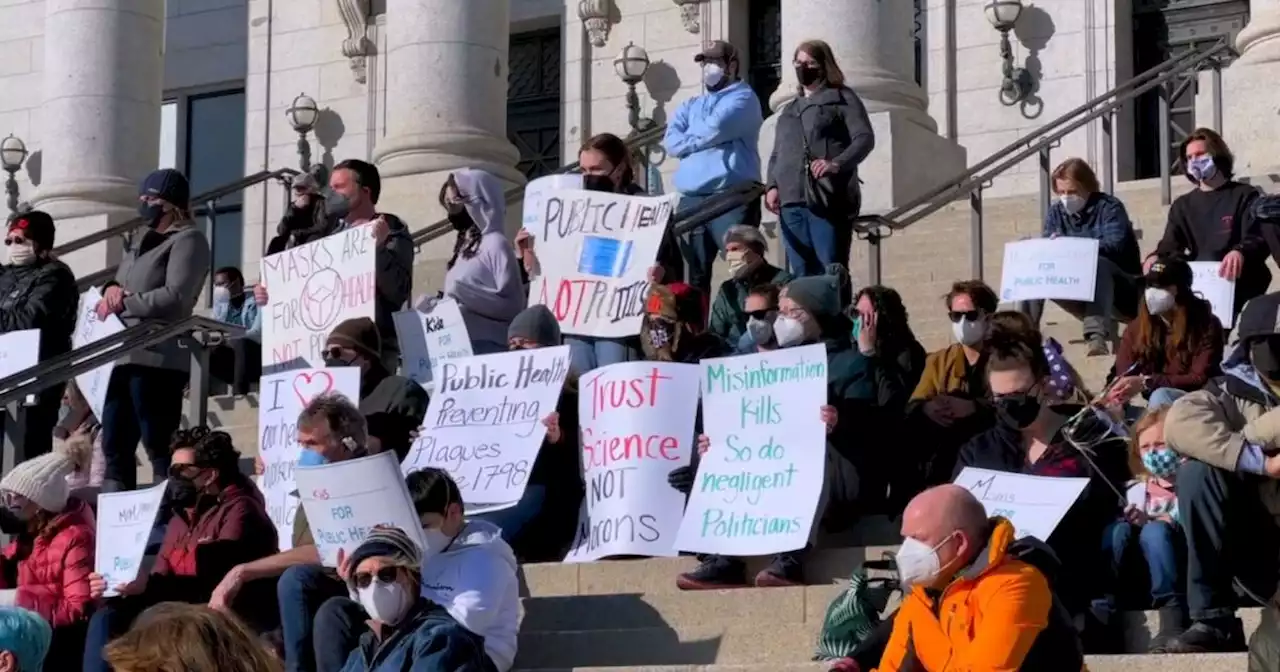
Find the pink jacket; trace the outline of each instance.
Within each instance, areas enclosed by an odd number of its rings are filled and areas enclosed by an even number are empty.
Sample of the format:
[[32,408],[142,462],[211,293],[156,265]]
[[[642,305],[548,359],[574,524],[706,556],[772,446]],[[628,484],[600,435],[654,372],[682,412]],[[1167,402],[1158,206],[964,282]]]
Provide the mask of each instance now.
[[[63,513],[57,515],[34,539],[17,539],[6,546],[2,554],[2,564],[5,588],[17,588],[17,605],[40,614],[54,629],[88,619],[91,605],[88,577],[94,570],[96,526],[93,512],[85,502],[72,498]],[[16,574],[16,585],[10,584]]]

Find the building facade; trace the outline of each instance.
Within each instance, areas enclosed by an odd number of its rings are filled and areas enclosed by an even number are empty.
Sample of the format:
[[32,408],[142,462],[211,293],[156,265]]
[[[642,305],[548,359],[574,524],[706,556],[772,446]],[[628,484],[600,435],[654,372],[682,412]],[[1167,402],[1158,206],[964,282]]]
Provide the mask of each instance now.
[[[299,93],[316,99],[321,114],[305,140],[312,160],[329,164],[351,157],[374,161],[384,172],[383,206],[419,228],[440,218],[435,196],[447,172],[462,166],[485,167],[513,185],[575,161],[578,146],[595,132],[629,133],[628,88],[613,64],[626,45],[644,47],[651,63],[637,87],[640,123],[662,123],[682,101],[701,92],[700,75],[692,56],[711,40],[728,39],[744,53],[743,73],[771,112],[794,95],[791,53],[803,39],[826,39],[871,113],[879,144],[862,169],[868,211],[885,211],[975,164],[1035,129],[1189,47],[1224,38],[1234,40],[1240,57],[1194,76],[1172,93],[1173,140],[1198,124],[1219,128],[1239,151],[1242,171],[1255,174],[1272,168],[1279,143],[1271,132],[1278,104],[1270,84],[1280,72],[1280,0],[1027,0],[1009,34],[1013,67],[1027,70],[1028,94],[1013,105],[1001,100],[1004,64],[1000,34],[988,19],[985,0],[5,0],[0,9],[0,134],[21,137],[31,154],[15,176],[23,199],[60,217],[62,243],[133,216],[136,180],[156,165],[182,168],[198,194],[262,170],[299,166],[299,140],[286,112]],[[1109,133],[1096,121],[1064,138],[1051,160],[1080,156],[1098,166],[1112,143],[1110,173],[1120,182],[1158,175],[1157,98],[1148,94],[1120,111]],[[279,187],[263,184],[216,201],[215,263],[241,265],[250,277],[285,203]],[[1031,160],[995,182],[988,194],[1033,193],[1038,187],[1038,162]],[[82,273],[101,268],[115,252],[101,245],[68,259]],[[667,189],[675,161],[650,150],[652,190]],[[444,244],[419,255],[427,260],[445,256]],[[773,136],[767,121],[761,151],[767,155]],[[1222,106],[1212,105],[1208,92],[1222,90]]]

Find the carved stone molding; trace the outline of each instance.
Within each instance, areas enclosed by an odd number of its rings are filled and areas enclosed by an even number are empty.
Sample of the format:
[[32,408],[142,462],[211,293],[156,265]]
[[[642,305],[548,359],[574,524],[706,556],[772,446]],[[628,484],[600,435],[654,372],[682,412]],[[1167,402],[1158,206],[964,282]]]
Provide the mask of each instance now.
[[351,68],[356,81],[363,83],[367,82],[366,59],[373,51],[373,45],[367,36],[370,9],[368,0],[336,0],[344,23],[348,33],[342,44],[342,54],[351,60]]
[[580,0],[578,7],[578,16],[582,20],[590,42],[596,48],[602,47],[606,44],[611,27],[612,4],[611,0]]
[[688,32],[696,34],[700,32],[701,26],[701,6],[705,0],[673,0],[676,5],[680,7],[682,21],[685,28]]

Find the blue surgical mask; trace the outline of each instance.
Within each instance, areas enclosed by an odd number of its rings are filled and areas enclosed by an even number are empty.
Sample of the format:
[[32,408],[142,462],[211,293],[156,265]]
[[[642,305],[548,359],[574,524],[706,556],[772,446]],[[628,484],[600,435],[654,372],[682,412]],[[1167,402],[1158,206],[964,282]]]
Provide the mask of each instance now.
[[300,452],[298,460],[298,466],[307,467],[312,467],[326,464],[330,461],[321,454],[312,450],[303,448]]

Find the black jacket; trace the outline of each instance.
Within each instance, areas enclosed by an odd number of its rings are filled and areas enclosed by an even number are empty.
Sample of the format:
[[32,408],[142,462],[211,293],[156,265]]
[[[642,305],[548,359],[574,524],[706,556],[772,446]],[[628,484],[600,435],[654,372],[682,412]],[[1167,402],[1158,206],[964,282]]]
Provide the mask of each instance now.
[[384,450],[394,450],[401,460],[406,457],[412,440],[410,434],[422,427],[430,398],[420,385],[405,377],[388,374],[380,365],[376,364],[373,368],[361,377],[361,387],[359,409],[366,418],[369,435],[380,440]]
[[846,88],[823,88],[806,97],[798,97],[779,112],[774,146],[767,166],[767,187],[778,189],[782,205],[806,203],[805,188],[809,166],[805,159],[806,140],[813,159],[829,159],[839,164],[840,172],[831,181],[836,196],[844,195],[850,200],[843,204],[850,216],[856,215],[859,195],[858,166],[875,148],[875,136],[864,104],[853,90]]
[[382,340],[383,352],[399,352],[398,339],[392,315],[408,306],[412,289],[415,244],[406,224],[397,216],[385,213],[379,213],[388,223],[390,231],[385,243],[376,250],[376,285],[375,322]]
[[43,258],[28,266],[7,265],[0,268],[0,333],[32,329],[40,329],[40,359],[45,360],[68,352],[71,348],[72,335],[75,329],[79,298],[79,292],[74,274],[65,263],[53,259]]
[[337,231],[339,227],[339,221],[327,217],[323,197],[313,196],[307,207],[300,208],[290,202],[288,210],[278,224],[276,237],[271,240],[266,253],[271,254],[319,240]]

